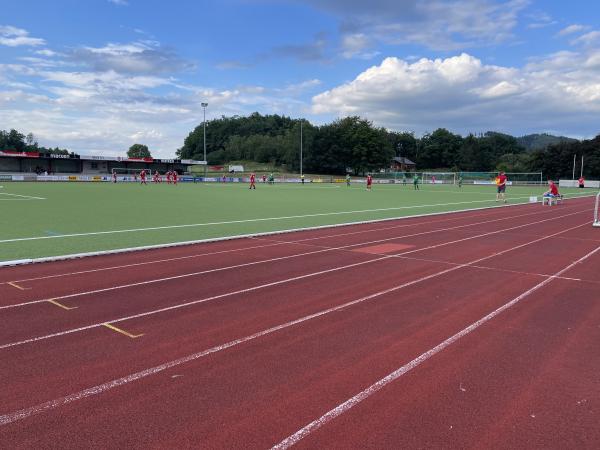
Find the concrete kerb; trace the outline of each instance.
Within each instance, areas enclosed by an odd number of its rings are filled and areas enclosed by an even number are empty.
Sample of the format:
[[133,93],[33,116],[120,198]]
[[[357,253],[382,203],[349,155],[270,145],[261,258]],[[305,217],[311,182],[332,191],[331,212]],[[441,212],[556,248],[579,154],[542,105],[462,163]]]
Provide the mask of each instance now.
[[[199,244],[232,240],[277,235],[305,231],[344,227],[358,225],[410,219],[421,217],[427,217],[492,209],[531,205],[530,203],[516,203],[514,204],[506,204],[496,205],[452,211],[438,212],[398,217],[348,222],[337,224],[323,225],[311,227],[297,228],[239,235],[233,235],[214,238],[158,244],[126,248],[88,252],[54,256],[37,258],[29,258],[5,261],[0,261],[0,268],[4,267],[61,261],[98,256],[102,256],[165,248],[180,247]],[[595,194],[568,198],[564,201],[595,196]]]

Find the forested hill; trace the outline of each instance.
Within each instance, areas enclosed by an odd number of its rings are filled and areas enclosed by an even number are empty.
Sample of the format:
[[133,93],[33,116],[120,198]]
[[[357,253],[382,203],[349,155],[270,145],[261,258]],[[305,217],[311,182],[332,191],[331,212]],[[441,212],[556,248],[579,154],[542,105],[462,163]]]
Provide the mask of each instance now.
[[[373,126],[371,122],[359,117],[347,117],[318,127],[305,120],[293,119],[283,116],[254,114],[247,117],[223,117],[206,123],[207,160],[211,164],[222,164],[230,161],[247,160],[284,165],[290,171],[298,171],[300,156],[300,129],[302,124],[303,148],[303,169],[310,173],[344,174],[348,168],[358,175],[388,167],[393,156],[402,156],[416,162],[418,170],[486,171],[535,172],[542,171],[549,177],[570,176],[574,154],[585,156],[587,176],[600,178],[600,138],[584,141],[544,134],[527,135],[519,138],[497,132],[487,132],[483,134],[462,136],[440,128],[419,138],[408,132],[395,132]],[[203,159],[203,128],[201,123],[184,139],[184,145],[176,152],[180,158]]]
[[572,138],[561,136],[556,136],[544,133],[540,134],[532,134],[523,136],[517,138],[517,142],[522,146],[528,151],[544,149],[550,145],[554,145],[562,143],[573,143],[578,141]]

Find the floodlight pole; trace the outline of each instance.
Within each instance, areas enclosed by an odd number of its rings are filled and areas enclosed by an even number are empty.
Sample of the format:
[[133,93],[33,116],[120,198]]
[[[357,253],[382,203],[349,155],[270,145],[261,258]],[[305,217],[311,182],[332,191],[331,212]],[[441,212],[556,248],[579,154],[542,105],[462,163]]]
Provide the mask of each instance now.
[[303,119],[300,119],[300,175],[302,178],[303,172]]
[[581,172],[580,177],[583,177],[584,161],[584,157],[582,154],[581,167]]
[[574,154],[573,166],[572,179],[573,181],[575,178],[575,172],[576,158],[576,154]]
[[208,105],[208,103],[202,102],[201,105],[203,109],[203,137],[204,159],[204,176],[206,179],[207,170],[207,166],[206,145],[206,108]]

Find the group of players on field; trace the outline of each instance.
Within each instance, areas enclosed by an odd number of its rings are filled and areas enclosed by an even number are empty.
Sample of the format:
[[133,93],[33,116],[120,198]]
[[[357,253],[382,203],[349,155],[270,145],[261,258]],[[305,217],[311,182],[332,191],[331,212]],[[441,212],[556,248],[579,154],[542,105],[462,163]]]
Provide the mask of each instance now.
[[[177,185],[178,181],[178,173],[175,171],[167,171],[165,174],[167,184],[172,184]],[[141,184],[146,185],[147,183],[147,179],[151,171],[144,169],[139,172],[139,179]],[[161,174],[157,171],[152,174],[152,183],[158,184],[163,182],[163,178]],[[112,174],[112,182],[117,184],[117,173],[113,169]],[[137,181],[138,180],[138,176],[137,172],[134,176],[134,180]]]
[[[497,187],[496,201],[502,201],[507,204],[506,193],[506,188],[508,179],[505,172],[500,172],[494,181]],[[551,180],[548,180],[549,190],[543,193],[543,197],[561,197],[556,184]],[[175,171],[168,171],[165,173],[166,183],[177,185],[178,181],[178,173]],[[151,171],[144,169],[139,172],[139,179],[141,184],[147,184],[147,179],[148,175]],[[163,176],[156,170],[152,176],[152,182],[158,184],[163,182]],[[267,179],[266,175],[262,175],[262,183],[274,184],[274,177],[272,172]],[[249,180],[250,184],[248,189],[256,189],[256,174],[252,173]],[[412,181],[415,190],[419,190],[420,179],[419,175],[415,173]],[[366,178],[366,189],[372,191],[373,179],[369,173]],[[117,173],[113,169],[112,174],[112,182],[117,184]],[[463,181],[462,176],[458,176],[458,187],[462,189]],[[584,180],[582,176],[578,181],[580,189],[584,187]],[[351,186],[351,180],[350,175],[346,175],[346,185]],[[434,186],[436,182],[435,174],[431,178],[431,182]],[[305,184],[305,179],[302,174],[300,183]],[[402,184],[406,185],[406,179],[404,176]],[[137,172],[134,176],[136,182],[138,178]]]

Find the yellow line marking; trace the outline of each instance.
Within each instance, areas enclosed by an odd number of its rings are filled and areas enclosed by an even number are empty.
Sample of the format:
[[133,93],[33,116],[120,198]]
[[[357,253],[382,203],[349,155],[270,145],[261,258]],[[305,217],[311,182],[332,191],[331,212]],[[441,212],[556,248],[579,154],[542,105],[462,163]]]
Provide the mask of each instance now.
[[14,282],[7,282],[7,284],[11,285],[11,286],[16,288],[20,290],[28,290],[32,288],[25,288],[21,286]]
[[48,302],[65,310],[71,310],[79,308],[77,307],[69,307],[62,304],[55,300],[49,299],[51,300],[47,300]]
[[101,324],[110,329],[126,336],[133,339],[140,337],[144,335],[142,332],[142,334],[134,335],[127,332],[108,323]]

